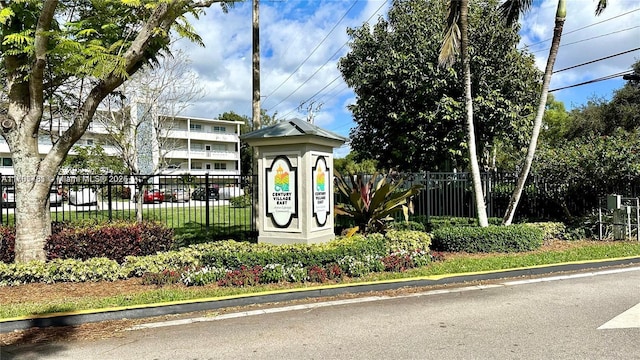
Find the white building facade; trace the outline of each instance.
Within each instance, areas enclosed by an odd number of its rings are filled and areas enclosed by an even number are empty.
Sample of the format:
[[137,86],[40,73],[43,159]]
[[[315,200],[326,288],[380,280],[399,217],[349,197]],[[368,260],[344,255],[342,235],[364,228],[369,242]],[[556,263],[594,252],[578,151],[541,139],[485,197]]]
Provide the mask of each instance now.
[[[241,122],[204,118],[178,116],[169,118],[160,116],[160,121],[172,121],[172,125],[164,136],[171,141],[162,142],[171,146],[163,151],[154,150],[153,163],[160,162],[162,164],[154,164],[154,168],[159,168],[158,175],[182,175],[203,176],[207,173],[212,176],[239,176],[241,170],[240,137]],[[116,157],[120,156],[118,148],[106,140],[108,132],[106,128],[98,122],[94,121],[83,136],[75,145],[80,146],[90,146],[100,144],[108,155]],[[7,143],[0,137],[0,174],[4,176],[14,175],[11,155]],[[39,137],[39,152],[43,155],[49,152],[52,146],[51,135],[47,134]],[[59,122],[53,126],[42,123],[44,128],[58,134],[62,132],[66,127]],[[162,157],[156,155],[160,152]],[[74,155],[72,150],[69,155]]]

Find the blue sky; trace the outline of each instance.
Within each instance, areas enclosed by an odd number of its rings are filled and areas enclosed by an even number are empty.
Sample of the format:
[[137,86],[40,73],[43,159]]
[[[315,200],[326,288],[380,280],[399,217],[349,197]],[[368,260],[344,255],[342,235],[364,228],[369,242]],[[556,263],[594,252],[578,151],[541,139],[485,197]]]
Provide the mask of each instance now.
[[[274,0],[260,2],[261,78],[262,107],[270,114],[277,112],[278,118],[307,117],[307,108],[321,106],[314,114],[314,124],[347,137],[354,124],[346,106],[356,101],[353,92],[344,84],[337,67],[338,59],[349,51],[346,28],[359,26],[368,21],[373,24],[381,15],[385,17],[392,0]],[[185,116],[214,117],[227,111],[233,111],[241,115],[251,116],[251,1],[237,4],[226,15],[215,5],[193,24],[205,43],[205,48],[196,47],[182,40],[178,45],[186,50],[207,93],[206,98],[190,107]],[[568,8],[561,46],[555,66],[556,70],[562,69],[640,47],[640,0],[612,0],[604,13],[597,18],[594,14],[596,0],[567,0]],[[535,54],[538,67],[544,67],[552,33],[557,0],[536,0],[533,8],[522,20],[521,47],[527,47]],[[550,89],[564,87],[628,70],[633,62],[640,59],[640,49],[629,53],[555,74]],[[610,98],[614,89],[624,86],[624,81],[619,78],[558,91],[553,94],[570,109],[584,103],[592,97]],[[346,146],[336,151],[336,156],[343,156],[350,150]]]

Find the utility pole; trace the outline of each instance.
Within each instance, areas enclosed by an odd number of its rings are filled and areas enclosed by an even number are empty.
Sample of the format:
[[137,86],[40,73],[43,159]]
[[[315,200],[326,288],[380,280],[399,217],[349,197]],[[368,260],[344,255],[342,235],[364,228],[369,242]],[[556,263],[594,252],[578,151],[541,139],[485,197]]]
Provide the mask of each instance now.
[[259,28],[259,0],[253,0],[252,26],[253,24],[252,41],[252,91],[253,95],[252,104],[252,116],[253,130],[260,129],[261,125],[260,116],[260,51]]

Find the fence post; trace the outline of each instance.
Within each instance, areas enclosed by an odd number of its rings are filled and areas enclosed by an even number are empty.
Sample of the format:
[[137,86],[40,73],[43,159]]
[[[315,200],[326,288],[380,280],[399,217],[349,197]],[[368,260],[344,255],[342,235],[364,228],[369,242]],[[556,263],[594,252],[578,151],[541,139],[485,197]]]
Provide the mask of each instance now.
[[426,214],[426,220],[427,224],[425,224],[427,227],[430,222],[430,212],[431,208],[430,199],[430,173],[428,170],[426,173],[426,183],[425,187],[426,195],[425,197],[426,201],[426,208],[425,206]]
[[3,214],[4,204],[3,206],[4,200],[4,196],[3,198],[4,192],[4,186],[2,174],[0,172],[0,225],[4,224]]
[[112,220],[112,191],[111,180],[112,174],[108,172],[107,177],[107,190],[108,210],[108,217],[110,223]]
[[210,216],[209,212],[210,208],[209,203],[209,172],[205,173],[205,196],[204,194],[205,202],[205,227],[208,231],[209,230],[210,224]]

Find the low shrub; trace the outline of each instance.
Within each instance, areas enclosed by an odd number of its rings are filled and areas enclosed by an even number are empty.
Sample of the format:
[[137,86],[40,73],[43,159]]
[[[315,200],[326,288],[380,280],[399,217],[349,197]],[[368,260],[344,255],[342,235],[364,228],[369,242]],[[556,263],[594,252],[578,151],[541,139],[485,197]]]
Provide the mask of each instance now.
[[543,237],[545,241],[549,240],[560,239],[567,239],[567,228],[564,223],[558,222],[538,222],[536,223],[527,223],[527,225],[532,226],[538,228],[543,231]]
[[434,232],[432,242],[433,249],[440,251],[461,252],[477,253],[478,252],[517,252],[533,250],[538,248],[543,244],[544,232],[539,228],[523,224],[518,224],[507,226],[471,227],[448,227],[439,229]]
[[219,280],[218,283],[219,286],[234,286],[239,287],[254,286],[260,284],[260,277],[263,270],[262,266],[254,266],[250,268],[243,265],[239,268],[225,273],[225,277]]
[[[476,218],[452,217],[430,217],[428,222],[426,223],[427,231],[432,232],[442,228],[466,226],[467,227],[478,227],[478,222]],[[492,218],[488,218],[489,225],[501,225],[503,219],[494,217]],[[422,220],[426,222],[426,219]]]
[[225,278],[227,270],[213,267],[196,267],[183,272],[181,275],[181,282],[188,286],[201,286],[217,282]]
[[399,251],[410,251],[419,250],[428,252],[431,244],[431,236],[425,232],[404,230],[402,231],[390,230],[385,235],[385,244],[387,249],[387,253],[391,253]]
[[392,230],[403,230],[422,231],[422,232],[426,231],[425,225],[422,223],[414,221],[395,221],[390,223],[389,224],[387,228],[387,229]]
[[176,270],[164,269],[162,272],[146,273],[141,277],[141,281],[143,285],[158,285],[160,286],[170,284],[175,284],[181,282],[181,272]]
[[373,272],[385,271],[385,265],[381,259],[393,252],[406,251],[416,266],[426,265],[429,257],[424,249],[428,249],[429,235],[414,231],[391,231],[386,237],[380,234],[358,235],[348,238],[336,239],[327,243],[307,245],[303,244],[287,245],[255,244],[230,240],[189,246],[178,250],[166,251],[144,256],[127,256],[118,263],[117,259],[93,258],[87,260],[57,259],[46,262],[38,261],[22,264],[10,264],[0,263],[0,285],[10,285],[34,282],[90,281],[113,280],[142,276],[144,282],[150,284],[170,283],[177,280],[175,271],[179,271],[180,281],[187,285],[200,285],[215,283],[225,286],[248,286],[259,283],[293,282],[339,280],[344,276],[358,277]]
[[314,282],[321,283],[326,282],[328,279],[327,270],[322,267],[315,265],[314,265],[307,268],[307,273],[308,279],[310,282]]
[[23,263],[14,263],[10,264],[0,263],[0,286],[15,285],[38,282],[46,283],[63,282],[111,281],[113,281],[125,278],[120,271],[120,267],[117,262],[104,258],[93,258],[85,261],[81,261],[72,259],[58,259],[47,262],[39,261],[34,261]]
[[166,227],[162,224],[151,222],[134,223],[130,222],[113,222],[91,226],[85,226],[67,227],[51,235],[47,241],[45,248],[47,259],[74,259],[85,260],[96,257],[105,257],[123,263],[126,256],[137,256],[153,254],[160,251],[167,251],[171,246],[173,239],[173,230]]
[[414,267],[413,261],[408,253],[395,253],[387,256],[381,259],[381,260],[384,265],[386,271],[401,272]]
[[282,281],[285,279],[286,267],[280,264],[268,264],[263,267],[263,272],[262,272],[260,281],[263,283],[277,283]]
[[15,259],[15,227],[0,226],[0,262],[9,263],[13,263]]
[[229,202],[232,207],[247,207],[252,205],[252,202],[251,195],[252,194],[246,193],[244,195],[236,197],[229,198]]

